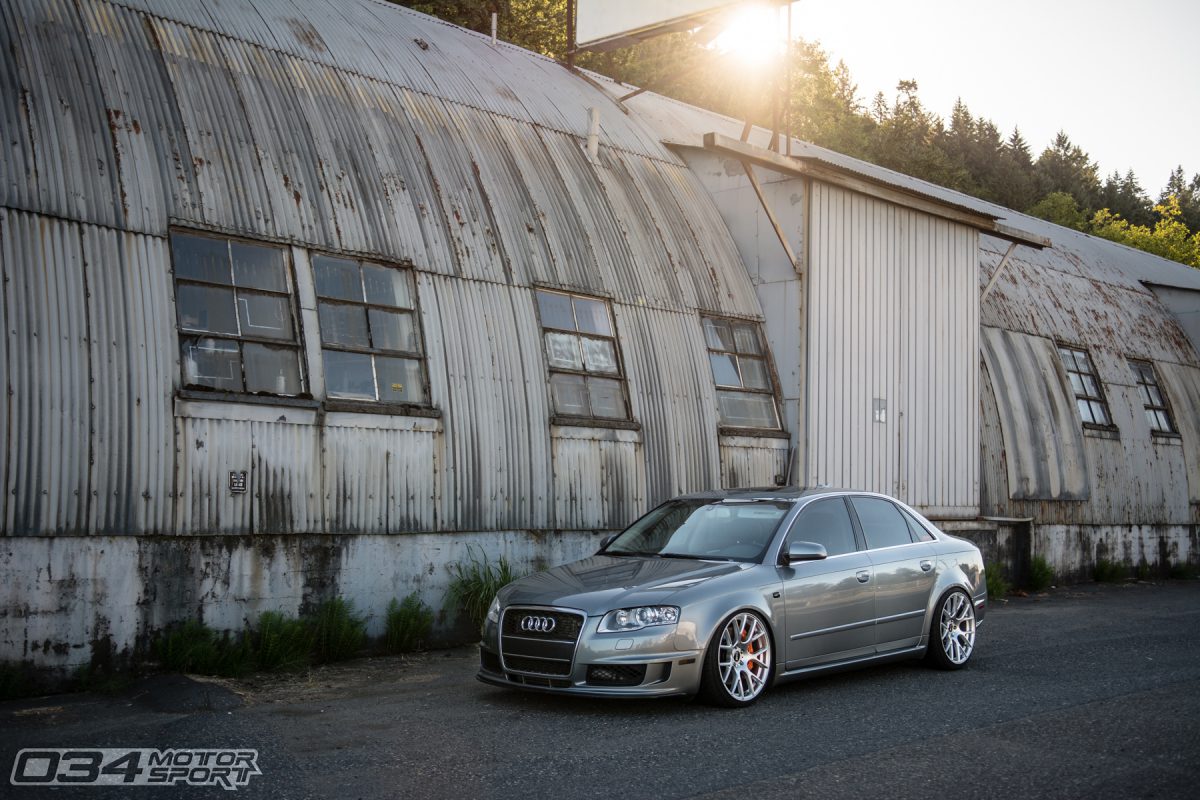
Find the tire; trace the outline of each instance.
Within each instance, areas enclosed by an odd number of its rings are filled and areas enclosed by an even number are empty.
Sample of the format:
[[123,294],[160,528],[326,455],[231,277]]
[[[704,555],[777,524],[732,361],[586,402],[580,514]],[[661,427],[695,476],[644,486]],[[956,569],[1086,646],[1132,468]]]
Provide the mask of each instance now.
[[927,657],[932,666],[945,670],[956,670],[965,667],[974,651],[976,628],[974,605],[967,593],[960,589],[953,589],[943,596],[936,607],[931,625]]
[[775,669],[770,629],[761,616],[753,611],[738,611],[726,618],[716,630],[705,655],[699,696],[703,701],[716,706],[732,708],[752,705],[772,684]]

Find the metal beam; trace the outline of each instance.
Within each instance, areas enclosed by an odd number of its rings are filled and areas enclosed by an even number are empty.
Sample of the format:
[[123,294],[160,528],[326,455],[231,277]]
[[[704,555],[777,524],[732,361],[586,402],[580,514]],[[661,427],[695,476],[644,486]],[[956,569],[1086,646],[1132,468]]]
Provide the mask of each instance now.
[[781,225],[774,213],[764,193],[752,166],[748,161],[743,161],[743,166],[761,205],[768,218],[783,249],[796,274],[803,280],[803,267],[797,259]]
[[1021,231],[998,222],[996,216],[952,203],[924,193],[834,165],[812,159],[789,157],[713,132],[704,134],[705,149],[792,176],[810,178],[974,228],[995,237],[1037,248],[1051,246],[1048,239]]
[[1002,272],[1005,268],[1017,245],[1017,242],[1011,242],[1005,254],[980,295],[980,303],[986,298],[993,288]]

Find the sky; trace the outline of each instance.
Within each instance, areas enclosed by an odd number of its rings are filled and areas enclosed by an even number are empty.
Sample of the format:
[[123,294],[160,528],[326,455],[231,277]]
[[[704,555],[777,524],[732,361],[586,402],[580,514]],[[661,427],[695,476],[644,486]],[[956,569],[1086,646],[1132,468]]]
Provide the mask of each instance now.
[[956,98],[961,97],[974,115],[991,119],[1005,135],[1018,125],[1036,157],[1061,129],[1099,164],[1101,176],[1133,169],[1143,189],[1155,200],[1173,168],[1182,163],[1187,177],[1200,172],[1200,0],[1145,0],[1139,3],[1092,0],[800,0],[793,4],[793,30],[802,39],[820,41],[832,64],[845,60],[865,106],[879,90],[891,101],[899,79],[916,79],[922,104],[947,120]]

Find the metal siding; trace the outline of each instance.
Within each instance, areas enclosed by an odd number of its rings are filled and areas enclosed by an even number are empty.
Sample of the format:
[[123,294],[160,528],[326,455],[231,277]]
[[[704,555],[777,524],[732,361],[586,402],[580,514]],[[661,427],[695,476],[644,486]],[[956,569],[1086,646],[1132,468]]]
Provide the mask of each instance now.
[[562,429],[551,436],[554,471],[554,526],[561,530],[618,529],[625,527],[645,511],[645,469],[640,436],[634,431],[592,431],[585,429]]
[[12,72],[5,87],[5,103],[16,101],[21,105],[17,114],[5,114],[18,124],[10,129],[28,133],[25,164],[14,164],[6,183],[11,187],[15,180],[28,180],[28,158],[31,154],[37,195],[11,188],[7,191],[27,210],[45,211],[61,217],[111,226],[124,224],[119,170],[114,161],[114,147],[89,45],[74,4],[66,0],[21,0],[0,5],[0,48],[12,51],[12,60],[4,66]]
[[715,433],[718,419],[715,392],[698,315],[617,304],[614,309],[629,386],[631,414],[641,424],[648,482],[646,501],[652,505],[682,493],[715,488],[720,482],[720,460]]
[[120,177],[127,229],[161,235],[165,234],[169,217],[198,219],[198,193],[190,155],[165,66],[140,15],[118,7],[100,3],[83,4],[81,8],[104,102]]
[[321,456],[320,450],[321,430],[311,425],[300,425],[275,422],[253,422],[251,426],[253,452],[248,489],[251,498],[252,532],[256,534],[313,533],[323,531]]
[[7,376],[9,430],[18,434],[9,444],[7,476],[8,486],[7,531],[16,534],[47,534],[79,531],[87,525],[90,391],[88,352],[87,293],[80,243],[80,226],[64,221],[15,212],[4,213],[3,269],[10,358]]
[[761,487],[774,485],[776,476],[786,475],[787,460],[790,444],[786,439],[722,436],[719,441],[721,468],[721,488]]
[[170,77],[192,159],[190,167],[195,173],[201,207],[200,222],[223,229],[270,236],[278,235],[268,189],[264,183],[258,150],[245,111],[245,100],[238,91],[232,67],[223,56],[220,36],[150,17],[150,23]]
[[165,240],[91,226],[82,227],[83,267],[87,274],[91,400],[88,533],[164,533],[170,528],[172,444],[167,434],[172,428],[171,386],[179,370],[172,347],[174,332],[167,246]]
[[438,378],[444,365],[444,419],[446,434],[446,470],[441,523],[448,529],[484,530],[511,527],[549,522],[545,505],[551,501],[547,473],[537,464],[549,464],[547,381],[541,351],[541,331],[533,315],[534,301],[532,290],[430,275],[433,304],[425,303],[438,318],[431,333],[430,360],[438,360]]
[[253,497],[252,493],[236,494],[229,491],[229,473],[245,471],[249,480],[254,463],[253,440],[253,422],[244,420],[175,417],[175,484],[176,488],[175,527],[178,534],[245,534],[251,532]]
[[1073,400],[1064,387],[1058,353],[1053,342],[1042,338],[985,326],[982,330],[983,354],[996,396],[1007,461],[1010,496],[1014,499],[1088,500],[1092,492],[1080,424]]
[[980,377],[980,513],[984,516],[1014,516],[1010,506],[1006,460],[1007,459],[995,393],[986,361],[980,357],[979,363]]
[[[808,462],[808,480],[896,494],[927,510],[949,515],[973,513],[978,504],[978,468],[974,458],[963,458],[963,447],[977,448],[977,385],[973,373],[977,356],[974,234],[966,228],[818,183],[814,185],[810,275],[811,279]],[[887,422],[874,422],[874,399],[887,402]]]
[[[1193,504],[1200,503],[1200,420],[1200,369],[1190,366],[1166,363],[1156,364],[1163,391],[1167,394],[1176,424],[1181,436],[1181,442],[1187,469],[1188,501]],[[1159,446],[1167,447],[1170,443]]]

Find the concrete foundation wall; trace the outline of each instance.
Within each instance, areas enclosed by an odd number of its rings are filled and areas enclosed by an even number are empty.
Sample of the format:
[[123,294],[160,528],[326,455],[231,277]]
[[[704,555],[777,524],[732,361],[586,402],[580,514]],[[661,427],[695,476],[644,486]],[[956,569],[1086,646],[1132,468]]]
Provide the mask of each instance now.
[[368,635],[382,635],[387,603],[415,591],[435,612],[434,637],[462,641],[474,635],[469,623],[444,610],[452,563],[469,561],[472,555],[494,561],[503,555],[520,574],[583,558],[596,550],[604,533],[588,531],[555,532],[510,531],[474,533],[394,535],[311,535],[179,537],[25,537],[4,539],[0,554],[0,662],[26,661],[39,668],[67,671],[84,664],[122,662],[168,624],[198,618],[217,630],[241,630],[267,610],[295,615],[333,596],[353,601],[357,612],[368,616]]

